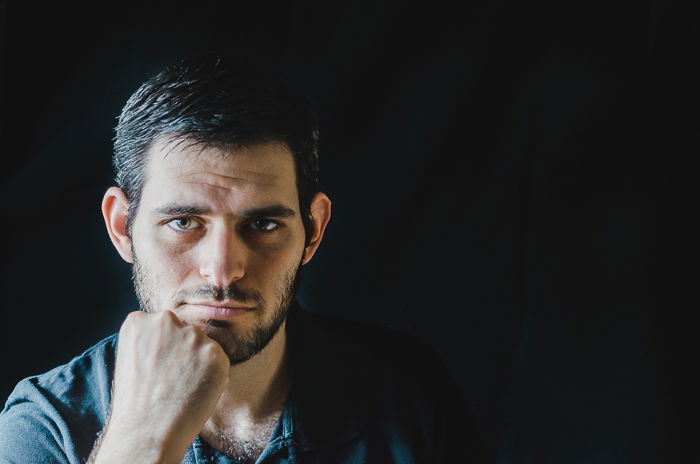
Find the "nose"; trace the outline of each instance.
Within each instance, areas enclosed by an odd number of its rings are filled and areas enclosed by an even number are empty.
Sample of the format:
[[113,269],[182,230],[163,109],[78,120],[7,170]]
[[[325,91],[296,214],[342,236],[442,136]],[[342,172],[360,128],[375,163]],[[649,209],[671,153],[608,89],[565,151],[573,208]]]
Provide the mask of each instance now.
[[199,262],[199,271],[202,278],[212,285],[223,288],[240,279],[245,275],[247,252],[247,247],[233,228],[225,224],[217,224],[212,226],[198,244]]

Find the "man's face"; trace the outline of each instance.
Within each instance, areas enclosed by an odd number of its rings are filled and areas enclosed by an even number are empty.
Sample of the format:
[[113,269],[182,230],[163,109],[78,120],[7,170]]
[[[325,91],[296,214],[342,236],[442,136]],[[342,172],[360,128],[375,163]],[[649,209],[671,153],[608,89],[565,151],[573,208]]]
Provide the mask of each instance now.
[[184,322],[200,326],[204,332],[223,347],[233,364],[245,361],[264,348],[283,323],[293,292],[304,249],[305,235],[299,208],[293,157],[285,145],[272,143],[260,144],[230,152],[183,143],[179,145],[160,141],[149,152],[147,176],[132,231],[133,272],[136,291],[143,308],[151,313],[170,309]]

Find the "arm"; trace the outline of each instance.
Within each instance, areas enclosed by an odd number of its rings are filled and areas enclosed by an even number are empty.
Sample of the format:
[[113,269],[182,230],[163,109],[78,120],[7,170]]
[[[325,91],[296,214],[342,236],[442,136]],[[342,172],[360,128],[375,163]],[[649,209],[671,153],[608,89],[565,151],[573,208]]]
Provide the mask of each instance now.
[[127,318],[120,331],[116,362],[110,417],[91,454],[89,463],[180,463],[187,449],[211,415],[228,381],[229,360],[220,345],[203,334],[199,328],[184,324],[170,310],[155,314],[133,312]]

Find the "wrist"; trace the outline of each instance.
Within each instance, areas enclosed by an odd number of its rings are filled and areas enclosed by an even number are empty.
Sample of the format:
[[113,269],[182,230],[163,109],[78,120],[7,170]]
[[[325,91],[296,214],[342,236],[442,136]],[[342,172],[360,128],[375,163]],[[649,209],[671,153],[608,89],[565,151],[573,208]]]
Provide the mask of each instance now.
[[137,463],[170,464],[179,464],[192,441],[177,440],[171,433],[158,432],[157,427],[144,426],[147,422],[136,424],[110,420],[108,424],[97,441],[89,462],[93,464],[101,464],[105,463],[115,464],[119,463],[130,464]]

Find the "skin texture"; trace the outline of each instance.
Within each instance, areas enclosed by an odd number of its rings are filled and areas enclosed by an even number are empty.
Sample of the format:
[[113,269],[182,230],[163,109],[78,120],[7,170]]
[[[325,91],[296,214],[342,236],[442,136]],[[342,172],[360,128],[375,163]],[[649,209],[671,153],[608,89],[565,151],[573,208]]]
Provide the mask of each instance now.
[[[228,152],[185,143],[176,145],[163,138],[150,149],[147,178],[130,238],[124,231],[129,203],[121,190],[113,186],[105,193],[102,209],[110,238],[124,260],[133,263],[137,294],[147,312],[132,312],[121,327],[111,417],[100,442],[95,446],[92,462],[179,462],[197,433],[223,452],[230,451],[230,443],[257,441],[279,413],[291,384],[291,373],[286,358],[285,317],[298,269],[313,257],[330,217],[330,199],[318,192],[311,202],[312,227],[307,245],[299,208],[293,157],[285,145],[270,142]],[[247,308],[239,314],[213,314],[214,307]]]

